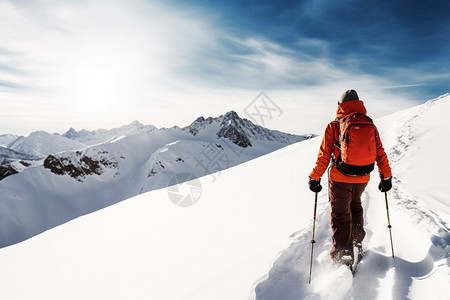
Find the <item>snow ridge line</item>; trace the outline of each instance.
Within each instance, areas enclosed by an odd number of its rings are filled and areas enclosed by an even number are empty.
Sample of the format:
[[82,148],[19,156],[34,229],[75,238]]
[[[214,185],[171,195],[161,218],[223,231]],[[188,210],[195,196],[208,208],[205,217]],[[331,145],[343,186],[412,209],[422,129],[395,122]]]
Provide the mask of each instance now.
[[397,133],[396,137],[396,141],[392,147],[387,151],[390,163],[394,164],[404,158],[407,154],[411,152],[411,148],[416,140],[412,130],[414,127],[414,121],[420,117],[426,112],[440,100],[448,96],[450,94],[447,94],[435,99],[430,100],[423,104],[413,109],[412,113],[401,119],[397,121],[394,125],[393,131]]
[[[406,214],[412,221],[412,223],[419,225],[426,224],[429,226],[417,226],[423,231],[425,227],[430,235],[437,236],[433,242],[436,246],[436,243],[444,249],[448,255],[450,251],[450,247],[446,247],[450,244],[450,229],[446,222],[437,214],[424,206],[418,198],[411,195],[401,188],[402,184],[401,179],[397,178],[394,173],[393,178],[394,183],[391,191],[392,197],[395,201],[395,206],[399,208],[402,214]],[[437,98],[430,100],[414,109],[411,114],[397,121],[393,130],[394,134],[396,131],[396,141],[392,147],[387,151],[390,163],[393,168],[401,161],[407,157],[412,156],[414,151],[418,147],[414,146],[416,138],[413,132],[414,124],[418,119],[442,99],[448,97],[450,94],[447,93]]]

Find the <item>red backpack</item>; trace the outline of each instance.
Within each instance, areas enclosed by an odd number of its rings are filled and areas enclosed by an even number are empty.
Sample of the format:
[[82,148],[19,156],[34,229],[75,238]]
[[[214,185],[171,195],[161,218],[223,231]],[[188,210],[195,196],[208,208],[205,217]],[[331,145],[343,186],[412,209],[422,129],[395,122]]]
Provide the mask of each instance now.
[[344,117],[339,120],[339,127],[340,131],[338,145],[340,148],[340,154],[335,163],[338,170],[345,175],[350,176],[363,176],[368,174],[373,171],[376,158],[376,129],[371,118],[361,113],[354,113]]

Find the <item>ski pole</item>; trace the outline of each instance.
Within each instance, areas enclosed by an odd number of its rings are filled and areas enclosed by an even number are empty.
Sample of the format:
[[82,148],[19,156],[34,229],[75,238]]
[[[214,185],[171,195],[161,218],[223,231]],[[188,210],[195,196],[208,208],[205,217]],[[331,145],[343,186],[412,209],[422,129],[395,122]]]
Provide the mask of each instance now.
[[315,242],[315,223],[316,219],[317,201],[318,194],[316,191],[315,196],[314,212],[313,223],[313,227],[311,245],[311,255],[310,264],[309,281],[309,285],[311,282],[312,267],[313,257],[313,250]]
[[394,250],[393,245],[392,234],[391,229],[392,227],[390,223],[389,211],[388,207],[388,203],[387,192],[385,192],[385,199],[387,215],[388,225],[390,237],[391,247],[392,253],[392,257],[394,257]]

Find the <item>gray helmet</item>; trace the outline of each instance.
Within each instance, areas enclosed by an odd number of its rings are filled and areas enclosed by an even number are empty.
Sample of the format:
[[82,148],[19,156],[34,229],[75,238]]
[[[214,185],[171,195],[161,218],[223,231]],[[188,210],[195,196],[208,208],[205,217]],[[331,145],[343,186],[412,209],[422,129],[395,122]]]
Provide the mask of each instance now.
[[354,100],[359,100],[359,98],[357,92],[355,90],[351,89],[352,90],[347,90],[347,91],[343,93],[338,103],[339,104],[349,101]]

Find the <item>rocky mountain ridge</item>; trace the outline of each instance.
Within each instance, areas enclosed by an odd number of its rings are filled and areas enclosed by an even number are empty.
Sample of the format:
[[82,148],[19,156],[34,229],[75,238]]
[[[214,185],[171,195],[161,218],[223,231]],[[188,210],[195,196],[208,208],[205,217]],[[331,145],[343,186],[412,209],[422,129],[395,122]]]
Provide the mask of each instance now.
[[[30,166],[36,166],[36,161],[42,160],[41,164],[55,174],[63,174],[70,175],[78,180],[82,180],[82,174],[95,174],[99,168],[92,169],[92,165],[83,171],[83,163],[77,155],[73,155],[73,151],[80,153],[93,146],[112,142],[123,137],[141,134],[151,137],[172,136],[177,138],[165,138],[168,143],[192,139],[207,142],[212,142],[217,139],[224,139],[241,148],[252,147],[255,141],[279,144],[278,148],[287,145],[312,137],[312,135],[299,136],[268,129],[254,124],[249,120],[240,118],[236,112],[232,111],[218,117],[199,117],[191,124],[183,128],[175,126],[168,129],[159,129],[152,125],[144,125],[136,121],[118,128],[114,128],[109,130],[101,129],[94,131],[83,130],[77,131],[73,128],[61,135],[56,133],[52,134],[42,131],[33,132],[27,137],[19,137],[9,144],[7,148],[0,149],[0,180],[8,176],[19,173]],[[89,158],[84,156],[84,164],[88,164]],[[90,163],[103,165],[100,161]]]

